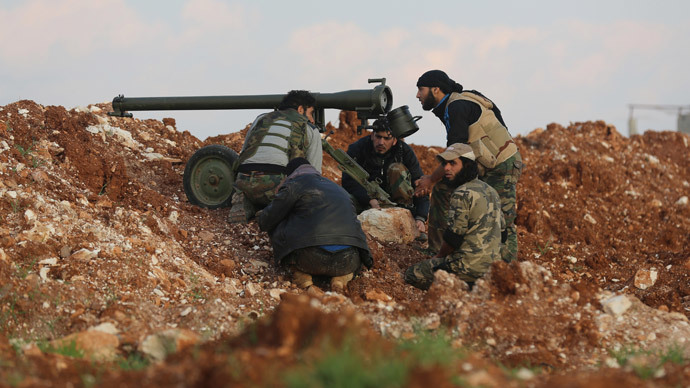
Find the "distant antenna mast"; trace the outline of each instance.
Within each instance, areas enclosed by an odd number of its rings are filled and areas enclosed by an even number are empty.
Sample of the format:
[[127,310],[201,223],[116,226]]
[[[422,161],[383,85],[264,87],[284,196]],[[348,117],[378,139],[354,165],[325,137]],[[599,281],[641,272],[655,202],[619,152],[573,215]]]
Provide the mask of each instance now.
[[629,119],[628,123],[629,135],[633,135],[638,134],[637,121],[634,117],[634,109],[644,109],[657,110],[669,112],[677,112],[677,131],[686,133],[690,133],[690,105],[665,105],[643,104],[629,104]]

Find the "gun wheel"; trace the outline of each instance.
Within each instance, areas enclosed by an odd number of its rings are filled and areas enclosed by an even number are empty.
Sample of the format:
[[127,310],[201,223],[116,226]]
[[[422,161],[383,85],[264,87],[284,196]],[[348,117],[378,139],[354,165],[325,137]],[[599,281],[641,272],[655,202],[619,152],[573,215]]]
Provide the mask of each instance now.
[[213,209],[230,206],[233,191],[234,175],[232,167],[238,155],[234,150],[222,145],[208,145],[196,151],[186,164],[183,179],[184,190],[190,203],[201,207]]

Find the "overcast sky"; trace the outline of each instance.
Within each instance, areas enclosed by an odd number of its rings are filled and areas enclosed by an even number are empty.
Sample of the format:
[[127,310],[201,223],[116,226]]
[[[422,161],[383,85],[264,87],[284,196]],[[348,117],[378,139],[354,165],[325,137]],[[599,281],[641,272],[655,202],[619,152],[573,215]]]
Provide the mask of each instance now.
[[[119,93],[128,96],[281,94],[295,88],[327,93],[345,90],[371,88],[366,79],[385,77],[393,92],[393,107],[408,105],[413,115],[421,115],[420,131],[407,140],[412,143],[445,146],[445,131],[440,121],[429,112],[423,112],[415,96],[417,79],[425,70],[442,69],[467,89],[481,90],[499,106],[512,134],[524,134],[553,122],[565,125],[575,121],[602,120],[614,125],[624,136],[628,134],[629,103],[690,105],[690,1],[664,1],[553,0],[491,1],[436,0],[423,7],[419,1],[388,1],[146,0],[0,0],[0,106],[25,98],[46,105],[61,105],[68,108],[109,101]],[[201,139],[239,130],[252,120],[260,111],[204,111],[196,112],[134,112],[136,118],[176,117],[178,130],[187,130]],[[639,129],[675,130],[677,113],[647,109],[635,111]],[[337,111],[327,111],[326,118],[337,126]]]

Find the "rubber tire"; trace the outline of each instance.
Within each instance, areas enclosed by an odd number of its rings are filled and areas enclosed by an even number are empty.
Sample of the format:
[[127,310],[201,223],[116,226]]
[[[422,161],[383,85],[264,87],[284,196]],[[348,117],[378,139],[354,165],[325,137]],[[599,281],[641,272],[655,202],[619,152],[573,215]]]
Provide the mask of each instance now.
[[215,144],[202,147],[191,156],[186,165],[183,177],[184,190],[190,203],[202,207],[212,209],[231,206],[231,200],[234,189],[233,185],[235,176],[232,167],[238,156],[235,151],[225,146]]

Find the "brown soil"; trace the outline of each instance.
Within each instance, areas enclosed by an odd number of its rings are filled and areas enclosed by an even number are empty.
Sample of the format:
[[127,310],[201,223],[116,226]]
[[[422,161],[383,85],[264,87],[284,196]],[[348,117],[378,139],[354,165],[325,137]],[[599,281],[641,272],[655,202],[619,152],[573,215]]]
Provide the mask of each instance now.
[[[188,204],[181,184],[186,160],[204,144],[224,144],[239,152],[245,131],[200,140],[175,128],[174,118],[161,121],[108,117],[109,103],[73,111],[23,100],[0,108],[0,386],[286,386],[285,373],[317,361],[329,347],[349,341],[360,344],[358,356],[371,362],[377,357],[407,359],[397,348],[399,340],[416,338],[426,331],[444,333],[452,346],[467,353],[463,360],[446,365],[409,362],[407,386],[453,386],[451,376],[459,376],[466,386],[607,387],[686,386],[690,385],[690,205],[686,202],[690,192],[690,136],[675,132],[650,132],[626,139],[604,122],[574,123],[566,127],[555,124],[516,139],[526,166],[518,185],[519,262],[497,264],[469,293],[457,279],[441,271],[428,293],[404,284],[402,274],[406,267],[424,258],[420,244],[398,245],[369,240],[376,265],[351,282],[343,296],[327,290],[305,293],[291,284],[284,270],[273,266],[269,238],[254,225],[227,224],[228,209],[207,210]],[[78,334],[105,322],[117,327],[117,359],[138,355],[146,337],[172,328],[189,330],[201,339],[143,370],[128,371],[113,362],[87,360],[39,350],[35,345]],[[650,350],[680,349],[681,363],[665,362],[646,377],[633,362],[619,366],[609,352],[628,347]],[[357,138],[351,112],[341,112],[339,129],[329,125],[331,145],[344,149]],[[425,172],[435,168],[434,156],[442,148],[413,145]],[[619,315],[608,310],[606,299],[624,294],[631,306]],[[340,172],[328,155],[324,156],[324,175],[339,183]],[[643,288],[635,280],[645,269],[658,275],[651,286]],[[529,374],[516,377],[517,369]]]

